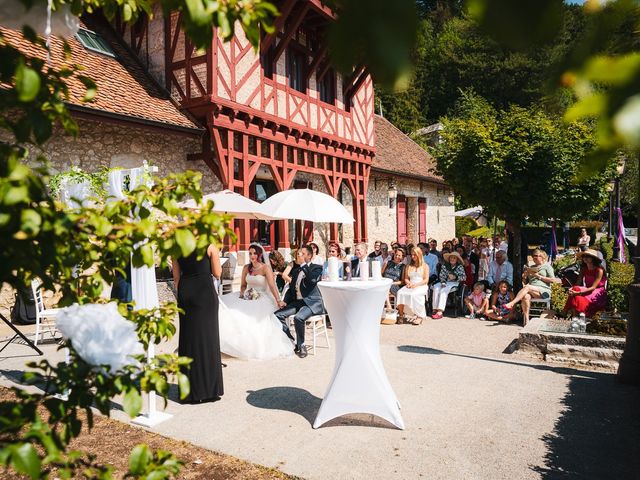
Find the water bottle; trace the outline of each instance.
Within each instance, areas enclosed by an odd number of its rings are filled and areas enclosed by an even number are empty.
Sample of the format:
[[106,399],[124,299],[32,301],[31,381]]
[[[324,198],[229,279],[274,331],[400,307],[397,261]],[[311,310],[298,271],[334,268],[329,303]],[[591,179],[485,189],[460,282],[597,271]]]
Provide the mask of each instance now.
[[578,317],[573,316],[569,328],[569,333],[575,333],[579,331],[579,326]]
[[580,313],[579,316],[578,320],[579,330],[580,333],[586,333],[586,318],[584,313]]

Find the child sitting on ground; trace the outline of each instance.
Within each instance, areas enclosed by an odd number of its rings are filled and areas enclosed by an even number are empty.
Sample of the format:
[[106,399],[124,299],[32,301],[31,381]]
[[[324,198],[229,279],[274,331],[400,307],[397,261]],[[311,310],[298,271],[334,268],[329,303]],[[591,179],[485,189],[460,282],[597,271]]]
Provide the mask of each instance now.
[[500,281],[496,290],[492,295],[490,304],[491,306],[487,315],[491,320],[504,321],[508,323],[512,320],[515,314],[514,310],[509,310],[504,308],[504,305],[512,300],[514,296],[507,281],[504,280]]
[[478,282],[474,284],[472,292],[465,299],[465,304],[470,313],[464,317],[467,318],[472,319],[478,316],[486,315],[489,308],[489,302],[484,293],[484,283]]

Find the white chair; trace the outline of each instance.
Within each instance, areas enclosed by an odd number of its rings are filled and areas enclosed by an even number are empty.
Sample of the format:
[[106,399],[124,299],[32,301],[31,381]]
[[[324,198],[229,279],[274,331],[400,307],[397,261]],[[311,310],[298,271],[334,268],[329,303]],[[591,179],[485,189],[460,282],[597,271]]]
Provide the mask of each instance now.
[[[317,338],[319,336],[324,335],[326,344],[322,347],[330,350],[330,344],[326,322],[327,314],[320,314],[318,315],[313,315],[304,322],[307,329],[311,325],[312,335],[312,339],[311,352],[314,356],[316,354]],[[287,318],[290,324],[290,328],[295,328],[295,321],[294,319],[295,315],[292,315]]]
[[221,295],[232,292],[234,279],[235,275],[235,271],[237,266],[237,256],[233,254],[229,254],[228,261],[225,262],[222,267],[222,276],[219,285],[219,295]]
[[31,284],[36,308],[36,328],[34,345],[37,345],[40,337],[41,326],[47,328],[53,339],[56,328],[55,325],[55,319],[62,309],[46,309],[43,298],[42,289],[42,282],[38,279],[34,279]]
[[545,310],[549,310],[551,308],[550,297],[546,298],[532,298],[530,301],[530,314],[541,315]]
[[[326,343],[325,347],[330,350],[330,344],[328,336],[328,331],[326,323],[327,314],[320,314],[318,315],[313,315],[305,321],[305,327],[307,328],[311,325],[312,333],[312,337],[311,354],[316,355],[317,337],[321,335],[324,335]],[[295,315],[290,315],[287,319],[291,329],[295,329],[295,321],[294,319]],[[284,299],[286,293],[290,285],[286,284],[280,297]]]

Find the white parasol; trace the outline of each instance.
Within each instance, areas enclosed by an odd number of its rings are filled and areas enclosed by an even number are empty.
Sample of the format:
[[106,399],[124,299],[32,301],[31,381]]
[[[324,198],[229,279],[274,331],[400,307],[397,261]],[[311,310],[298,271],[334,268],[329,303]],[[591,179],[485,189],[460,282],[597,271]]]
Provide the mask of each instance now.
[[261,204],[262,212],[275,218],[303,220],[312,222],[343,223],[353,223],[354,219],[351,213],[338,201],[329,195],[308,189],[292,189],[279,192],[266,200]]
[[[273,220],[274,218],[268,215],[262,214],[263,210],[262,205],[255,201],[241,195],[230,190],[223,190],[221,191],[203,196],[201,205],[206,204],[210,200],[214,202],[213,211],[232,215],[238,219],[248,219]],[[182,208],[198,208],[198,204],[192,199],[180,204]]]

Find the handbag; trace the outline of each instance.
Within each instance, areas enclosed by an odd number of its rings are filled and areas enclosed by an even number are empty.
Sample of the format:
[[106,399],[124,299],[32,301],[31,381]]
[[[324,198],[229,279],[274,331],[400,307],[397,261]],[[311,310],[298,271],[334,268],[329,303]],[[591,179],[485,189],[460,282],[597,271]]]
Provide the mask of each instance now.
[[381,324],[386,325],[392,325],[396,324],[398,316],[398,310],[394,309],[389,310],[385,309],[382,316],[381,320]]

